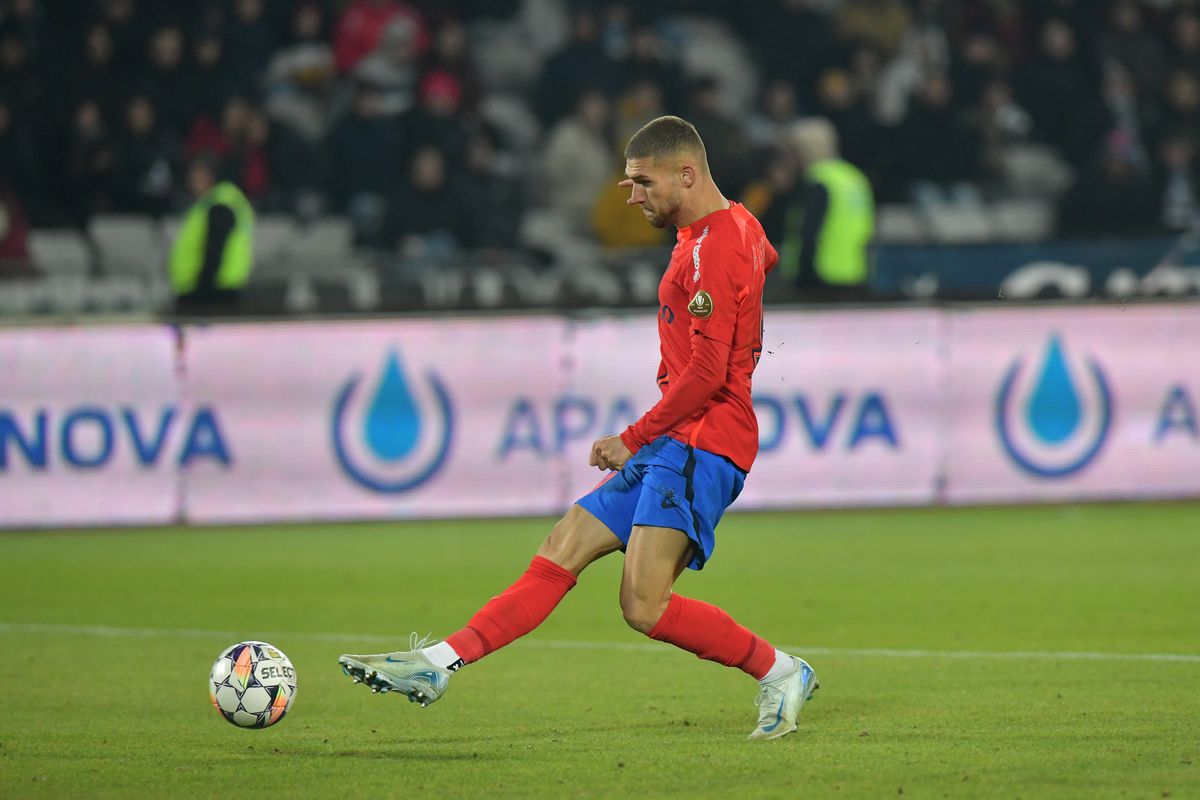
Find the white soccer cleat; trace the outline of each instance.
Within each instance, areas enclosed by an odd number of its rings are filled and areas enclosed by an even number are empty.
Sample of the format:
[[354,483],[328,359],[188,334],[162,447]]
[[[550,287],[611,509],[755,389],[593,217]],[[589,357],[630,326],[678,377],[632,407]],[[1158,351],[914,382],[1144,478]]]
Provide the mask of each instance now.
[[344,674],[352,678],[355,683],[362,683],[376,693],[398,692],[424,707],[436,701],[446,692],[452,672],[434,664],[419,651],[430,643],[428,637],[419,641],[415,632],[410,639],[410,650],[383,654],[361,655],[343,654],[338,660]]
[[755,702],[759,707],[759,718],[756,728],[749,734],[748,739],[773,739],[782,737],[795,731],[798,726],[798,720],[803,704],[812,698],[819,685],[815,673],[809,664],[798,657],[793,656],[794,670],[776,680],[762,684]]

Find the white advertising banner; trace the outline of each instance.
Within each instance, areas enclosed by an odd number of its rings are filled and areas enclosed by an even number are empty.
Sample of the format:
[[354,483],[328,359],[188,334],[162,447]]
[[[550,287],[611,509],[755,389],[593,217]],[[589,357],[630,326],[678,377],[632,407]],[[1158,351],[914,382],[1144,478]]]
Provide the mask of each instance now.
[[0,331],[0,527],[169,522],[179,514],[179,469],[214,456],[212,418],[202,405],[185,412],[178,404],[175,333],[163,325],[64,328],[23,328]]
[[946,455],[944,498],[950,502],[986,502],[1200,495],[1200,307],[1163,305],[1153,306],[962,311],[949,315],[947,377],[944,390],[949,410],[944,448]]
[[770,313],[766,315],[762,358],[753,378],[753,395],[760,432],[760,452],[736,508],[925,503],[934,500],[939,464],[941,366],[937,355],[942,316],[930,309],[848,312]]
[[546,457],[556,421],[545,417],[541,401],[563,383],[565,322],[557,319],[473,320],[456,319],[311,324],[229,325],[188,329],[185,392],[188,403],[211,407],[218,413],[230,463],[197,463],[187,472],[186,518],[198,522],[367,517],[439,517],[549,513],[558,509],[561,490],[554,459]]
[[[181,343],[166,325],[0,330],[0,527],[155,523],[181,519],[213,523],[301,519],[445,517],[560,513],[605,477],[586,462],[593,439],[620,431],[657,401],[658,346],[655,317],[649,313],[614,319],[506,318],[189,326]],[[767,311],[763,354],[753,382],[761,450],[736,509],[877,504],[960,503],[1200,496],[1200,306],[1158,305],[1134,307],[962,310]]]

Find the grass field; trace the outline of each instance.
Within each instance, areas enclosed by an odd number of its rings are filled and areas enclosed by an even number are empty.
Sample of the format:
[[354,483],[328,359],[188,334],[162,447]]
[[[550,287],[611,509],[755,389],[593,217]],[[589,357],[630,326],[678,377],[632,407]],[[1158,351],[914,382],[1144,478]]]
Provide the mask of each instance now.
[[[768,744],[744,741],[753,724],[755,685],[745,676],[645,639],[625,627],[616,605],[620,555],[592,567],[552,618],[536,633],[456,675],[447,697],[427,710],[350,685],[335,666],[339,652],[405,648],[410,630],[446,634],[517,575],[549,526],[545,520],[521,520],[0,534],[0,797],[799,797],[1200,797],[1200,505],[1159,505],[855,511],[732,515],[722,524],[716,556],[703,573],[684,575],[679,591],[720,603],[742,622],[809,658],[823,683],[794,736]],[[299,696],[287,720],[265,731],[237,730],[217,717],[206,695],[207,669],[222,647],[245,638],[266,638],[289,654],[299,672]]]

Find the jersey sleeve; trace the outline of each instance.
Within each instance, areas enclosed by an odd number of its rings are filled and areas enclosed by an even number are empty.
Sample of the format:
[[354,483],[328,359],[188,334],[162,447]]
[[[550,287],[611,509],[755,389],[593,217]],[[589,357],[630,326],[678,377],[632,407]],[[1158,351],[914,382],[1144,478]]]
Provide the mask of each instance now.
[[683,287],[690,299],[687,308],[689,323],[691,352],[688,363],[679,376],[674,377],[659,402],[621,435],[621,439],[632,452],[668,432],[703,409],[712,397],[725,384],[738,315],[738,307],[745,294],[736,288],[735,276],[739,273],[739,264],[735,262],[722,263],[719,248],[712,247],[706,257],[693,256],[693,270],[684,276]]

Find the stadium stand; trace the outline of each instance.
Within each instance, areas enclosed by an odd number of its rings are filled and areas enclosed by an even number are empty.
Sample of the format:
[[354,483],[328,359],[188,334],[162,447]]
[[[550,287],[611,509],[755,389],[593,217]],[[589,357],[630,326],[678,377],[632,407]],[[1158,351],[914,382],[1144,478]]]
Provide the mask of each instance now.
[[[6,0],[0,7],[0,189],[13,195],[32,225],[27,260],[41,277],[21,271],[5,282],[5,311],[124,307],[160,303],[164,257],[187,202],[182,181],[187,158],[214,156],[258,208],[251,306],[261,312],[387,306],[388,285],[433,286],[424,271],[498,269],[503,283],[520,274],[568,276],[623,259],[603,211],[604,191],[590,187],[563,200],[583,134],[563,130],[578,97],[592,91],[608,101],[593,112],[595,187],[620,174],[620,143],[643,122],[659,113],[678,113],[697,121],[725,192],[764,211],[782,190],[774,179],[792,168],[779,138],[794,121],[819,114],[834,122],[846,156],[870,177],[879,202],[877,244],[1033,242],[1084,229],[1080,194],[1137,197],[1146,213],[1119,216],[1122,235],[1178,235],[1188,229],[1200,204],[1200,11],[1187,2],[1121,0],[1105,3],[974,0],[769,0],[749,14],[735,3],[669,1],[652,4],[539,0],[428,2],[389,0],[195,0],[167,5],[140,0],[91,0],[73,4]],[[441,174],[413,182],[431,147],[442,157]],[[611,296],[597,278],[565,281]],[[501,294],[525,305],[533,295],[508,287]],[[546,157],[557,140],[568,156]]]

